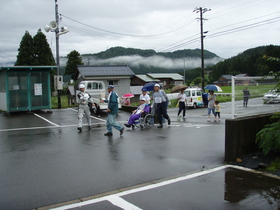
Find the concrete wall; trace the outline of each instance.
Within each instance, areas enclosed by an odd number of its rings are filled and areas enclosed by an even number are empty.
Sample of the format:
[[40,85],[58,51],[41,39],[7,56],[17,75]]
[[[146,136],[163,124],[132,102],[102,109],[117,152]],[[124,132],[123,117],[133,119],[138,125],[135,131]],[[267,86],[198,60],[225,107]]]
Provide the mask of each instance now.
[[268,114],[258,115],[240,118],[234,119],[227,119],[225,127],[225,161],[229,162],[230,161],[235,161],[239,156],[239,158],[247,154],[253,153],[258,151],[257,145],[255,144],[256,134],[267,124],[271,124],[270,118],[274,113],[270,113]]

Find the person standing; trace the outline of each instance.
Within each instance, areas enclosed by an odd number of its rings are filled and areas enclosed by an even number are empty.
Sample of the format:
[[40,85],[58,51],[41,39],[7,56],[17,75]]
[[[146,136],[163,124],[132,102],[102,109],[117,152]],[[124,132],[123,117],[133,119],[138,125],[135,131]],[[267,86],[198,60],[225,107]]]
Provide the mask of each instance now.
[[112,127],[120,131],[120,135],[122,135],[124,131],[124,127],[120,126],[119,124],[115,122],[115,117],[118,112],[118,97],[116,93],[114,91],[114,87],[113,85],[109,85],[108,88],[108,94],[109,92],[108,99],[106,100],[102,100],[101,98],[100,102],[104,102],[108,103],[108,105],[107,114],[108,114],[106,122],[107,129],[107,133],[103,134],[106,136],[111,136],[113,135],[112,131]]
[[209,89],[208,100],[208,118],[207,122],[210,122],[210,115],[212,110],[212,112],[215,117],[215,103],[214,103],[216,99],[216,97],[214,93],[214,91],[210,90]]
[[141,92],[142,90],[142,93],[139,98],[140,101],[143,97],[144,98],[146,99],[146,103],[149,104],[150,104],[150,97],[147,93],[147,89],[146,88],[142,88]]
[[78,132],[82,132],[82,125],[84,112],[87,120],[89,131],[91,128],[91,123],[90,112],[88,104],[91,103],[92,103],[91,97],[89,93],[85,92],[85,86],[84,84],[80,84],[79,87],[80,91],[77,96],[78,100],[78,105],[79,103],[78,110],[78,128],[76,128],[80,131]]
[[247,107],[248,101],[250,96],[250,92],[246,86],[244,90],[243,88],[243,96],[244,94],[243,103],[243,107]]
[[218,121],[220,121],[220,117],[221,107],[219,101],[215,101],[215,121],[214,119],[215,123],[217,121],[217,117],[218,117]]
[[164,90],[160,90],[160,86],[159,84],[155,84],[154,87],[154,92],[153,97],[154,101],[153,102],[156,107],[158,118],[159,124],[158,128],[162,128],[163,127],[162,123],[162,119],[163,117],[168,120],[168,125],[172,124],[171,123],[170,119],[167,113],[167,108],[168,104],[167,104],[169,100]]
[[185,94],[184,91],[185,89],[184,88],[180,90],[180,92],[177,97],[179,104],[179,108],[177,116],[178,121],[180,121],[180,114],[182,110],[183,112],[183,119],[185,119],[185,112],[186,106],[185,102],[186,104],[186,99],[187,99]]

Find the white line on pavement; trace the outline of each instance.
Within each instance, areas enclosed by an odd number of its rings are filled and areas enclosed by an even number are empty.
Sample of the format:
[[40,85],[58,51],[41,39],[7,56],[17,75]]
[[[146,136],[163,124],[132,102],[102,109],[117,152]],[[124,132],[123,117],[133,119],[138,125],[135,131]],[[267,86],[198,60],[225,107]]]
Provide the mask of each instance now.
[[[105,122],[107,121],[100,118],[92,116],[90,116],[90,117],[101,121]],[[71,108],[67,108],[73,111],[78,112],[78,110]]]
[[34,114],[34,115],[40,118],[53,125],[58,127],[60,126],[54,123],[39,115],[35,113]]

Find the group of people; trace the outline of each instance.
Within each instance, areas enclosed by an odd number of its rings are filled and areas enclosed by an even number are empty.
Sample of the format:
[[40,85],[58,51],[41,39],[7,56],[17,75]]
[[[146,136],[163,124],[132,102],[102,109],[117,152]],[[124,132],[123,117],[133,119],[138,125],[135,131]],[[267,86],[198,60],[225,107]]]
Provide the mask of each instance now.
[[[134,121],[140,118],[142,113],[147,113],[151,112],[153,116],[157,112],[157,117],[159,124],[158,128],[162,128],[164,117],[168,122],[170,126],[171,122],[169,115],[167,113],[167,109],[169,100],[164,90],[160,89],[160,84],[155,84],[152,98],[148,95],[147,91],[144,87],[139,99],[140,103],[139,107],[133,111],[128,121],[125,125],[126,127],[130,127],[133,125]],[[101,99],[100,102],[104,102],[108,103],[108,107],[107,112],[108,116],[106,121],[107,131],[108,132],[103,135],[108,136],[113,136],[112,128],[117,129],[120,133],[121,136],[124,131],[124,127],[115,122],[115,117],[118,112],[118,95],[114,91],[114,86],[109,84],[108,89],[108,99],[106,100]],[[80,91],[77,96],[79,105],[78,112],[78,128],[79,132],[82,132],[82,123],[83,115],[85,114],[87,121],[88,125],[88,129],[91,129],[91,123],[90,112],[88,104],[92,102],[91,97],[89,93],[85,92],[85,87],[82,83],[79,87]],[[212,90],[209,90],[208,99],[208,117],[207,121],[210,122],[210,116],[212,111],[214,118],[214,122],[220,121],[220,115],[221,109],[219,101],[216,100],[216,96]],[[183,111],[183,118],[186,119],[185,112],[187,100],[185,93],[183,88],[181,90],[177,97],[179,105],[177,116],[179,118],[181,112]],[[247,107],[249,96],[250,98],[250,93],[247,87],[243,90],[244,95],[244,99],[243,106]],[[150,102],[151,98],[153,102],[152,108],[150,105]]]

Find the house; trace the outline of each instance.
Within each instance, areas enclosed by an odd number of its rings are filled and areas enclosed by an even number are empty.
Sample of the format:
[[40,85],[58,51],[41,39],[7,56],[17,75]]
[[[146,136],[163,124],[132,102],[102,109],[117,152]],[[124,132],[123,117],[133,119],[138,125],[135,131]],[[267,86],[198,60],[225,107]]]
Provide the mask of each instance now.
[[220,87],[223,86],[231,86],[231,77],[234,75],[222,75],[217,81],[213,82],[214,84],[220,86]]
[[[256,85],[256,81],[252,79],[247,79],[245,78],[249,76],[246,74],[239,74],[234,76],[236,77],[235,84],[237,86],[241,86]],[[231,86],[231,77],[234,75],[222,75],[217,81],[213,82],[215,84],[219,86]]]
[[140,85],[142,86],[147,83],[151,82],[155,82],[160,84],[165,88],[169,88],[171,84],[172,85],[179,85],[184,83],[184,79],[183,76],[177,73],[148,73],[145,75],[136,75],[132,78],[131,83],[132,86]]
[[110,85],[114,85],[115,86],[115,90],[118,94],[120,96],[126,93],[130,93],[130,81],[131,77],[135,75],[128,65],[104,65],[100,66],[90,65],[78,65],[77,80],[79,84],[81,81],[90,80],[99,80],[104,82],[106,86]]
[[[250,86],[255,85],[256,85],[257,82],[255,80],[251,79],[246,79],[246,77],[250,77],[246,74],[239,74],[234,76],[236,77],[235,84],[237,86],[247,86],[252,85]],[[243,78],[240,80],[238,80],[238,78]]]
[[157,79],[151,77],[147,75],[136,75],[132,77],[131,80],[131,86],[142,86],[146,84],[147,83],[152,82],[159,83],[160,81],[161,80]]

